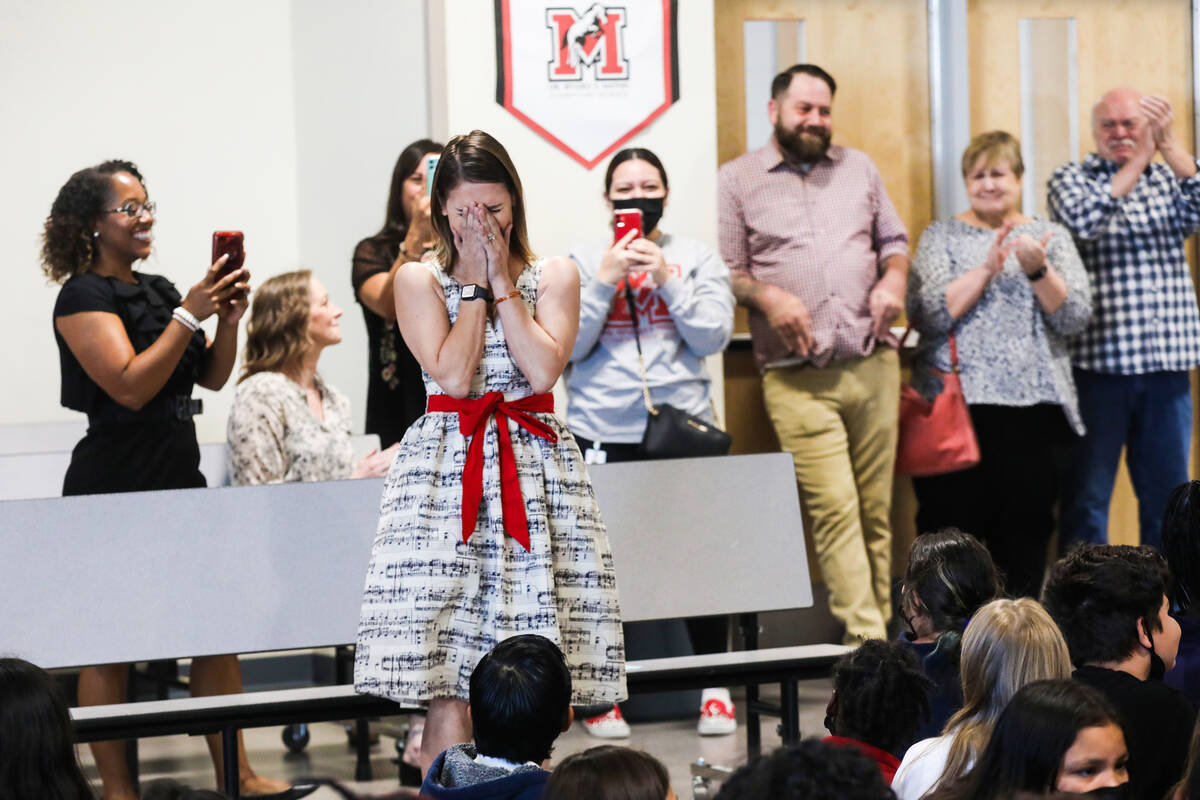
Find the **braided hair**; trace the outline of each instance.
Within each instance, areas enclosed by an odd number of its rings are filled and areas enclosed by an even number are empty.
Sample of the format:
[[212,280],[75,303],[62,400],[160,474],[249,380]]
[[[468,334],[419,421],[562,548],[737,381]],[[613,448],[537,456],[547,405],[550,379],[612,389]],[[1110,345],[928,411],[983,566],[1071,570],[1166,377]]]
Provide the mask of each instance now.
[[869,640],[844,656],[834,665],[833,680],[835,695],[834,734],[862,741],[887,752],[895,752],[907,747],[923,722],[928,719],[931,710],[930,695],[935,685],[924,673],[912,649],[897,641]]

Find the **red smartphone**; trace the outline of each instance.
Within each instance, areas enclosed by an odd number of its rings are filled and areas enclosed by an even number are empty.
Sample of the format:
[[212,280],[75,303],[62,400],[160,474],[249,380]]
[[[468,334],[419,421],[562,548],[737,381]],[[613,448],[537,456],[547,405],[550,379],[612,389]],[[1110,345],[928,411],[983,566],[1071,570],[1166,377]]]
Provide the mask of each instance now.
[[614,244],[625,236],[631,230],[635,230],[638,234],[633,238],[639,238],[643,236],[643,217],[641,209],[615,209],[614,214]]
[[220,270],[219,277],[223,277],[241,268],[244,263],[244,237],[242,231],[218,231],[213,233],[212,242],[212,263],[216,262],[222,255],[229,254],[229,259]]

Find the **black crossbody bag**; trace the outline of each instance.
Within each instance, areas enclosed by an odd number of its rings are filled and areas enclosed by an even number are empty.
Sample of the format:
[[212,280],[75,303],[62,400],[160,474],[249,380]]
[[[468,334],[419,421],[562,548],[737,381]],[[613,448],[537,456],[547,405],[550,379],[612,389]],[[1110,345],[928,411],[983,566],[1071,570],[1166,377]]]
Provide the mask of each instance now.
[[633,323],[644,401],[648,414],[646,429],[639,447],[641,454],[648,459],[662,459],[728,455],[732,440],[728,433],[705,420],[665,403],[654,405],[651,400],[640,340],[638,316],[633,293],[628,278],[625,282],[625,297]]

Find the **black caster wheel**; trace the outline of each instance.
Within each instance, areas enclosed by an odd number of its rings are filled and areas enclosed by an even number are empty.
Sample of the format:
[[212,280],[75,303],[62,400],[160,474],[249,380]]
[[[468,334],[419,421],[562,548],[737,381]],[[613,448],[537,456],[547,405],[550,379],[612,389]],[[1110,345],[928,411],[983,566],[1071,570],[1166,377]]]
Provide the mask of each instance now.
[[289,752],[294,753],[298,753],[302,751],[310,741],[310,733],[307,724],[301,723],[284,726],[281,736],[283,743]]

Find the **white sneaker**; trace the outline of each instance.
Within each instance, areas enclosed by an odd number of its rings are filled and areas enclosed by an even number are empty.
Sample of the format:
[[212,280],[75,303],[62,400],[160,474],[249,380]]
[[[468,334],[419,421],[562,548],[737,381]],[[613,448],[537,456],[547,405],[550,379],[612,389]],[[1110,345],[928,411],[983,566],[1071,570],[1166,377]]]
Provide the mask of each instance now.
[[702,704],[697,729],[698,733],[703,736],[726,735],[734,733],[737,727],[734,704],[727,689],[705,689],[702,695]]
[[584,720],[584,727],[588,734],[598,738],[607,739],[615,739],[628,738],[632,735],[630,727],[621,714],[619,707],[615,703],[610,710],[605,714]]

